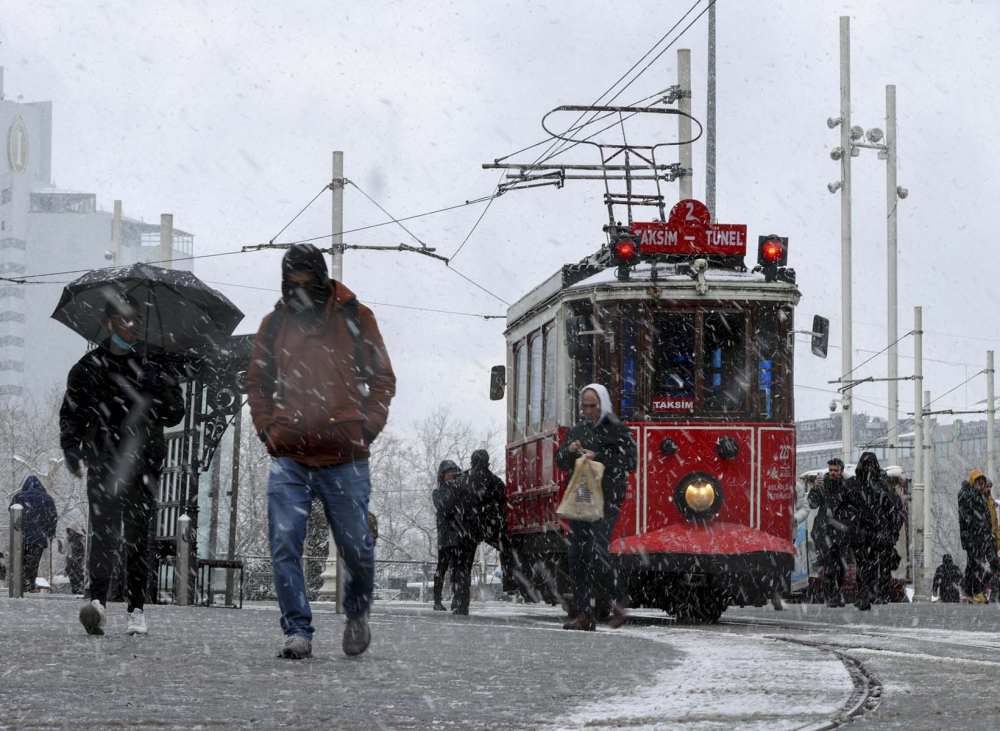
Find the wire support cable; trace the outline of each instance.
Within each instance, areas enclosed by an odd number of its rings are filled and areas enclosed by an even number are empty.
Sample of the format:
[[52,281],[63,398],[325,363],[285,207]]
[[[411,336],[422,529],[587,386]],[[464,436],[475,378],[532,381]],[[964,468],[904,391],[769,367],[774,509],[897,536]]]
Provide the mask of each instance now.
[[850,375],[869,363],[873,360],[893,347],[909,336],[914,334],[914,331],[909,331],[900,337],[895,341],[882,350],[878,352],[845,374],[835,381],[831,381],[830,383],[843,383]]
[[290,226],[325,192],[332,189],[336,185],[338,181],[334,181],[323,187],[310,202],[305,205],[276,235],[270,239],[269,243],[274,244],[275,240]]

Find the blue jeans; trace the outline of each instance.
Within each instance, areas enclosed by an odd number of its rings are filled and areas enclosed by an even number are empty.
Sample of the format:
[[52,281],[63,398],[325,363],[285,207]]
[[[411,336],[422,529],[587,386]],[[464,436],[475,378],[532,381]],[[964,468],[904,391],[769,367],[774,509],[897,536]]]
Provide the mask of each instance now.
[[314,632],[302,564],[303,547],[312,500],[317,497],[322,501],[326,517],[332,529],[334,540],[346,567],[344,610],[350,619],[363,617],[371,605],[374,579],[374,550],[368,526],[370,486],[369,464],[367,460],[326,467],[309,467],[287,457],[272,458],[268,488],[269,537],[278,602],[282,613],[281,626],[286,635],[301,635],[311,639]]

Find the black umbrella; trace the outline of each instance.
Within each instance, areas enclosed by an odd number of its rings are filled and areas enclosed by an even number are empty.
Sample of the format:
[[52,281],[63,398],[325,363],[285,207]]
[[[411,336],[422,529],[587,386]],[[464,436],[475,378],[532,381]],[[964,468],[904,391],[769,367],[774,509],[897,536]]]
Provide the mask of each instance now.
[[138,304],[143,315],[143,339],[149,346],[171,352],[225,342],[245,315],[228,298],[205,284],[191,272],[161,268],[143,263],[93,270],[66,286],[52,318],[66,325],[91,342],[101,342],[111,336],[102,323],[108,302],[121,304],[124,297],[130,297]]

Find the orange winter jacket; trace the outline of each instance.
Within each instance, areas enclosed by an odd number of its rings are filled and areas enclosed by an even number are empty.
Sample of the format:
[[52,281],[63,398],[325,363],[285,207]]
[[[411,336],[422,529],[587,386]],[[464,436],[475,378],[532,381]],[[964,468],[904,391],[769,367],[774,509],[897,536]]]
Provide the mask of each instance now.
[[[309,466],[329,466],[367,458],[369,445],[383,429],[387,420],[389,403],[395,392],[395,376],[374,316],[369,308],[356,303],[361,341],[356,344],[345,305],[356,299],[355,294],[340,282],[331,282],[332,293],[322,316],[312,327],[303,328],[303,321],[280,303],[274,312],[265,317],[256,336],[247,378],[248,399],[255,427],[272,456],[286,456]],[[360,367],[368,374],[366,395],[363,380],[355,365],[355,355],[360,352],[363,362]],[[278,328],[270,327],[272,318],[280,317]]]

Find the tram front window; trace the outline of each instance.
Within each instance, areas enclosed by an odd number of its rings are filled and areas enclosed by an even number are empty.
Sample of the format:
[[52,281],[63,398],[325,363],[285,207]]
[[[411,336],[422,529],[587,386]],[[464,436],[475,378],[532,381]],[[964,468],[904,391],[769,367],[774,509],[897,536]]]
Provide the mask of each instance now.
[[742,313],[730,313],[716,312],[704,314],[703,339],[703,369],[704,409],[708,412],[742,412],[746,407],[748,386],[745,366],[746,346],[746,316]]
[[672,313],[655,318],[653,336],[655,375],[653,385],[652,412],[694,412],[695,386],[695,375],[696,331],[694,314],[689,313]]

